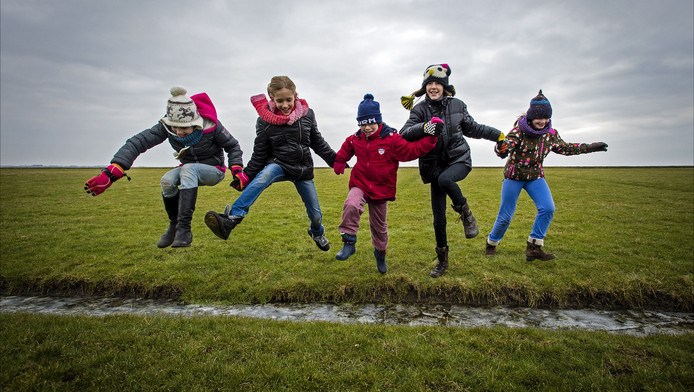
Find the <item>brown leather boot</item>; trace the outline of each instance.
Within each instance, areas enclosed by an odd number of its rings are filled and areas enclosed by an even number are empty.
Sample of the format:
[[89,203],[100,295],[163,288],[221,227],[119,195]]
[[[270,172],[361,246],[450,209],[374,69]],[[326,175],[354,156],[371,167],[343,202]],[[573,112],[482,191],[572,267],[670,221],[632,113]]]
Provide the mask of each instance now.
[[487,241],[484,243],[486,244],[485,249],[485,255],[488,256],[492,256],[496,255],[496,245],[492,245]]
[[555,259],[555,254],[546,253],[542,250],[542,246],[528,241],[526,249],[526,261],[532,261],[538,259],[542,261],[547,261]]
[[449,248],[447,247],[436,247],[435,250],[437,255],[436,258],[438,261],[437,263],[430,273],[430,277],[436,278],[442,276],[445,272],[448,266],[448,252]]
[[477,236],[479,232],[476,220],[473,215],[471,211],[467,202],[465,204],[456,206],[457,205],[452,205],[453,210],[460,214],[459,220],[460,219],[464,227],[465,237],[469,239]]

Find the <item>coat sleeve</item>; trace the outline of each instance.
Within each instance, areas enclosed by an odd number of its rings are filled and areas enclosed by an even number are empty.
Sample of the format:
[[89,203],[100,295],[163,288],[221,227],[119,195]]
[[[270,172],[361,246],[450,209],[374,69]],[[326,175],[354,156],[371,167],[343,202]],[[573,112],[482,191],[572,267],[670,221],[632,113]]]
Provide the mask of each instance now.
[[552,129],[553,133],[551,150],[557,154],[566,155],[576,155],[586,153],[586,149],[588,145],[584,143],[567,143],[561,138],[556,130]]
[[218,123],[218,126],[215,132],[214,138],[216,143],[222,147],[228,156],[228,167],[230,168],[234,165],[243,166],[242,151],[239,143],[221,123]]
[[425,136],[423,128],[424,123],[425,123],[423,110],[421,109],[421,105],[417,105],[410,111],[410,115],[408,119],[404,125],[399,132],[405,140],[410,141],[418,140]]
[[421,157],[429,152],[435,147],[438,140],[437,136],[428,135],[412,142],[405,140],[401,135],[394,133],[388,136],[394,152],[394,156],[398,161],[403,162],[410,161]]
[[349,136],[343,143],[339,151],[336,153],[335,162],[346,163],[354,156],[354,149],[351,141],[353,137]]
[[258,118],[256,125],[256,136],[254,142],[253,152],[249,162],[244,169],[244,172],[251,180],[262,170],[269,160],[271,148],[267,135],[269,124]]
[[310,114],[311,118],[311,143],[310,148],[319,156],[320,156],[331,168],[334,164],[336,153],[325,140],[321,134],[318,129],[317,122],[311,109]]
[[484,139],[496,142],[501,134],[501,131],[493,127],[477,123],[467,110],[467,106],[464,102],[460,101],[462,105],[462,119],[460,124],[464,136],[479,139]]
[[116,152],[111,161],[111,163],[116,163],[121,166],[124,170],[129,170],[138,156],[153,147],[160,144],[168,138],[168,134],[161,123],[157,123],[156,125],[137,134],[128,139],[124,145]]

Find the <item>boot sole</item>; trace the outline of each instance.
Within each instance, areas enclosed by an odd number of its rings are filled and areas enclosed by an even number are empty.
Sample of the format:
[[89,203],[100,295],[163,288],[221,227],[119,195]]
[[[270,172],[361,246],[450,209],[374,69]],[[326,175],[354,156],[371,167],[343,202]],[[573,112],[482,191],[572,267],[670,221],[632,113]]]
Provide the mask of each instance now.
[[555,260],[556,258],[557,257],[548,258],[544,259],[536,257],[526,257],[526,261],[535,261],[533,260],[548,261]]
[[336,260],[343,261],[349,259],[354,253],[344,256],[338,255],[336,255]]
[[207,226],[215,235],[221,239],[226,240],[229,238],[229,233],[224,233],[222,223],[221,223],[217,213],[213,212],[208,212],[205,216],[204,221]]

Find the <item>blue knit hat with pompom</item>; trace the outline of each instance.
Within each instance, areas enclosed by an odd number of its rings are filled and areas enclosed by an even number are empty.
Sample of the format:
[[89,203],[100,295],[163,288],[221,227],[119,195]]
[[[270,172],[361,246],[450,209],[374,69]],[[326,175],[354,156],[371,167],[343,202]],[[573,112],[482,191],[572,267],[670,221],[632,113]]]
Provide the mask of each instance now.
[[360,103],[358,107],[357,119],[358,125],[379,124],[382,122],[382,115],[380,111],[380,104],[374,100],[374,96],[370,93],[364,94],[364,99]]

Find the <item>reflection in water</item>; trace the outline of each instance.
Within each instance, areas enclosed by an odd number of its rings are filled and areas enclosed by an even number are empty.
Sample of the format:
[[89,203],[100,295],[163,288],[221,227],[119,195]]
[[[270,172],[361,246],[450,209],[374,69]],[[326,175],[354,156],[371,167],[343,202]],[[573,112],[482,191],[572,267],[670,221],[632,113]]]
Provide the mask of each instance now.
[[485,327],[500,326],[519,328],[530,327],[549,329],[575,329],[610,332],[640,336],[655,334],[678,334],[694,332],[694,313],[626,310],[618,311],[583,309],[544,309],[501,307],[474,307],[430,305],[328,304],[281,304],[212,306],[206,305],[187,304],[170,300],[111,298],[81,298],[33,297],[0,296],[0,313],[28,312],[41,314],[102,316],[118,314],[194,316],[235,316],[279,320],[302,321],[319,321],[343,323],[372,323],[417,326]]

